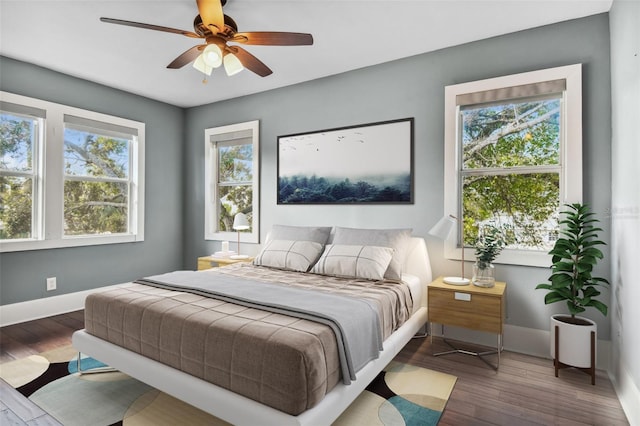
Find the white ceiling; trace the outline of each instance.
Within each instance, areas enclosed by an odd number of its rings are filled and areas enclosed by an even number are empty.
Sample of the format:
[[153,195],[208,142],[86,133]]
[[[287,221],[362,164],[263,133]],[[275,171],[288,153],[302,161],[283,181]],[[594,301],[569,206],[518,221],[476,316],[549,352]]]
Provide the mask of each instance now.
[[190,66],[175,71],[165,68],[174,58],[200,41],[179,35],[104,23],[98,18],[106,17],[147,23],[192,31],[197,9],[195,0],[142,0],[134,1],[74,0],[0,0],[0,54],[178,106],[190,107],[268,90],[489,37],[609,11],[613,0],[345,0],[339,1],[317,0],[229,0],[223,11],[237,22],[239,31],[283,31],[312,33],[314,46],[285,47],[271,46],[244,46],[274,71],[272,75],[262,78],[246,70],[229,78],[221,68],[215,71],[206,85],[202,83],[203,75]]

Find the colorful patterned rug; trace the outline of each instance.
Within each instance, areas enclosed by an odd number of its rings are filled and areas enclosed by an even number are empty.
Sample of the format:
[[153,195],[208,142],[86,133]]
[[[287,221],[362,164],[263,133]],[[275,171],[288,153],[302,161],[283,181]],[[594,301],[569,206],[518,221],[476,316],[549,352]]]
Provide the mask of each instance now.
[[[220,426],[227,423],[119,372],[81,375],[77,374],[76,351],[70,346],[0,365],[0,377],[47,412],[65,426],[98,426],[121,425],[125,426],[196,425]],[[375,425],[396,426],[422,426],[437,425],[456,381],[457,377],[406,364],[392,362],[385,369],[338,419],[333,425],[346,426],[371,426]],[[103,366],[97,360],[82,357],[82,370]]]

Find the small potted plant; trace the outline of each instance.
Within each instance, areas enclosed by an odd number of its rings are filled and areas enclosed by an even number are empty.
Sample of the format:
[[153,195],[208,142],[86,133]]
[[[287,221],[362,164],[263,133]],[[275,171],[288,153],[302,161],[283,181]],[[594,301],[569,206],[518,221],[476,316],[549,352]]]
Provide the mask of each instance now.
[[[575,203],[565,205],[568,209],[561,213],[565,217],[560,221],[561,227],[560,236],[549,253],[552,257],[552,274],[546,283],[538,284],[536,288],[548,290],[544,300],[546,304],[565,302],[570,314],[556,314],[551,317],[551,333],[550,345],[557,376],[558,368],[570,366],[588,370],[592,377],[592,384],[595,384],[595,345],[597,333],[597,327],[595,321],[576,315],[583,312],[589,307],[595,308],[604,315],[607,316],[607,306],[595,298],[601,294],[598,288],[610,284],[605,278],[592,276],[593,267],[603,258],[603,252],[596,247],[606,244],[598,239],[598,232],[603,230],[593,225],[598,221],[587,205]],[[556,339],[558,344],[556,349]]]
[[493,262],[502,251],[507,244],[507,239],[505,230],[493,224],[487,224],[480,228],[478,236],[475,241],[474,246],[475,248],[476,262],[473,267],[473,274],[472,283],[477,286],[482,287],[493,287],[495,284],[495,276]]

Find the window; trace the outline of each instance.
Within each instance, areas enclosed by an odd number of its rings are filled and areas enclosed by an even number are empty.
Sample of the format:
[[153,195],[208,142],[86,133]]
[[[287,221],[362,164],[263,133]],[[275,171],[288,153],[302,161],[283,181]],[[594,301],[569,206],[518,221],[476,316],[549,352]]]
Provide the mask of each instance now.
[[491,223],[505,229],[513,239],[497,261],[503,263],[541,266],[549,264],[548,253],[557,237],[559,229],[558,217],[563,203],[581,201],[582,184],[581,155],[581,65],[568,66],[445,87],[445,212],[463,218],[457,237],[445,244],[445,255],[449,258],[459,258],[462,239],[469,255],[473,259],[473,243],[482,224]]
[[233,227],[233,222],[236,214],[243,213],[247,216],[250,226],[249,230],[240,232],[241,241],[259,243],[259,143],[258,139],[259,121],[253,121],[209,129],[205,129],[205,159],[206,163],[205,176],[205,240],[236,240],[237,234]]
[[0,227],[1,252],[139,241],[144,240],[144,123],[137,122],[53,103],[2,92],[1,116],[2,146],[2,162],[0,166]]
[[116,126],[65,115],[64,147],[64,235],[117,234],[127,234],[130,228],[129,197],[133,183],[130,172],[131,150],[138,132],[134,129],[118,128]]
[[9,240],[13,241],[28,240],[40,237],[41,233],[38,219],[42,203],[38,201],[41,190],[41,174],[39,164],[39,154],[42,150],[44,111],[36,109],[24,108],[19,105],[6,102],[2,102],[0,112],[0,240]]

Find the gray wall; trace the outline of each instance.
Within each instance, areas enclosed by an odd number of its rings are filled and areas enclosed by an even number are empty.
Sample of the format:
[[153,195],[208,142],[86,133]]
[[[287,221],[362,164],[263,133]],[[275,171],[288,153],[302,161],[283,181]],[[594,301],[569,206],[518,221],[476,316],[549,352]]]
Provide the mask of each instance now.
[[[189,268],[195,268],[197,257],[219,250],[218,242],[204,242],[204,128],[260,119],[261,161],[261,238],[275,223],[334,225],[360,227],[413,227],[414,235],[426,236],[428,230],[443,214],[443,98],[445,85],[570,64],[583,63],[584,198],[603,219],[610,206],[611,174],[611,145],[609,39],[608,15],[603,14],[463,45],[284,88],[186,110],[185,179],[184,265]],[[276,204],[276,139],[280,135],[400,118],[415,117],[415,204],[379,206],[285,206]],[[549,274],[548,269],[498,265],[497,278],[509,282],[507,309],[509,324],[548,330],[549,315],[565,309],[560,305],[544,306],[542,292],[534,292],[535,285],[546,280]],[[434,274],[455,274],[460,264],[442,259],[442,243],[427,237]],[[590,313],[599,325],[599,338],[609,339],[610,319]],[[602,276],[609,276],[609,254],[606,248],[604,261],[597,272]],[[603,221],[605,242],[610,240],[609,222]],[[257,252],[258,246],[247,245],[245,250]]]
[[[604,219],[610,208],[611,180],[611,133],[609,45],[608,15],[603,14],[463,45],[276,90],[185,110],[5,58],[0,61],[1,89],[7,91],[147,122],[146,165],[146,240],[139,243],[0,254],[1,304],[7,304],[93,288],[182,267],[195,268],[196,258],[219,249],[218,243],[204,241],[204,128],[260,119],[261,140],[261,232],[262,238],[274,223],[334,225],[368,227],[413,227],[415,235],[426,237],[428,229],[443,215],[443,95],[445,85],[575,63],[583,63],[584,200]],[[400,118],[415,117],[415,201],[413,205],[361,206],[276,206],[276,138],[280,135]],[[548,277],[547,269],[498,265],[497,278],[509,282],[507,311],[509,324],[547,330],[549,314],[563,310],[561,305],[544,306],[542,292],[534,292],[534,286]],[[459,263],[442,259],[442,243],[427,237],[434,274],[456,274]],[[610,320],[589,312],[598,323],[600,338],[609,339]],[[47,293],[43,290],[46,276],[58,276],[58,291]],[[608,247],[598,272],[602,276],[609,276],[610,265]],[[610,224],[603,219],[603,240],[610,241]],[[256,252],[260,247],[247,244],[247,250]]]
[[640,311],[634,306],[640,298],[640,286],[637,279],[640,274],[640,196],[637,168],[640,163],[640,147],[637,130],[640,111],[640,3],[616,0],[610,12],[611,32],[611,47],[613,123],[612,147],[613,167],[612,218],[613,223],[612,252],[616,261],[612,263],[612,300],[611,307],[612,329],[612,358],[618,362],[610,368],[616,382],[625,385],[622,392],[618,392],[631,424],[640,423],[640,408],[637,403],[640,399],[640,365],[637,360],[640,352],[640,333],[637,328],[640,323]]
[[[7,253],[0,254],[0,300],[2,305],[85,290],[130,280],[141,276],[179,269],[182,265],[182,153],[184,111],[179,108],[78,79],[39,67],[2,57],[0,61],[0,90],[140,121],[146,123],[146,165],[145,242]],[[57,276],[57,291],[45,292],[45,278]]]

